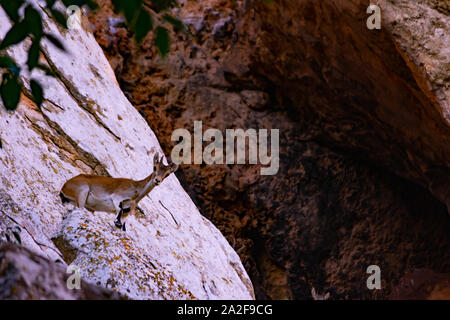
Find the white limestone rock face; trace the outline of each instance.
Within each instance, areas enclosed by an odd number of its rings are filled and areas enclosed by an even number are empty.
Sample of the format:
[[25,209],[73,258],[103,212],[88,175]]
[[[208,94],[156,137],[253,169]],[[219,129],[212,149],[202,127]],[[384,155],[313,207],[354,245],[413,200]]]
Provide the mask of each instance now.
[[[126,98],[118,86],[113,72],[93,36],[83,30],[62,30],[41,10],[46,31],[55,34],[63,41],[68,53],[62,52],[51,44],[44,41],[42,58],[57,74],[56,78],[46,76],[40,71],[34,69],[31,75],[26,73],[26,49],[31,43],[18,44],[6,52],[23,66],[22,84],[28,89],[30,78],[39,80],[45,90],[45,100],[40,111],[26,93],[16,111],[10,112],[0,105],[0,137],[2,144],[0,151],[0,232],[20,225],[22,245],[47,258],[77,265],[84,280],[115,290],[133,299],[254,299],[252,285],[237,255],[214,225],[202,216],[173,174],[139,203],[142,215],[127,220],[127,233],[114,228],[114,215],[101,212],[92,214],[85,210],[62,205],[58,193],[65,181],[81,172],[137,179],[142,179],[151,172],[153,155],[161,150],[157,138],[144,120]],[[0,37],[4,36],[12,24],[0,8]]]

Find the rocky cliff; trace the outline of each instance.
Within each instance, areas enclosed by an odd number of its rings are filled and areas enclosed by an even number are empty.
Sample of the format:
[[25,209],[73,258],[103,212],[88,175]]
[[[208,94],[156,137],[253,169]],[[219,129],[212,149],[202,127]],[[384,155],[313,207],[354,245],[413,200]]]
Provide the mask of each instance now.
[[[449,58],[450,16],[448,2],[443,0],[391,1],[372,1],[380,6],[382,15],[382,30],[369,30],[366,26],[368,1],[359,0],[229,1],[225,0],[181,1],[175,12],[188,25],[193,36],[172,35],[171,54],[162,61],[149,37],[138,47],[111,8],[109,1],[103,0],[101,9],[90,17],[96,39],[103,48],[126,95],[154,128],[165,151],[169,152],[174,144],[169,140],[174,129],[185,128],[192,131],[193,120],[202,120],[205,128],[251,128],[280,129],[280,171],[276,176],[260,177],[258,166],[184,165],[178,176],[203,213],[217,225],[240,255],[253,281],[257,298],[310,298],[313,286],[320,293],[331,292],[331,298],[380,298],[397,297],[398,288],[410,274],[448,274],[450,270],[449,204],[450,196],[450,119]],[[366,286],[366,267],[374,263],[382,269],[382,290],[369,291]],[[436,277],[429,276],[429,287],[434,286]],[[428,276],[421,276],[421,285],[426,286]],[[409,287],[407,297],[414,297],[414,290]]]
[[[7,53],[23,66],[25,72],[21,79],[26,92],[16,112],[8,112],[0,105],[0,136],[1,140],[0,159],[0,233],[5,240],[13,238],[12,234],[17,232],[23,246],[45,258],[33,259],[29,266],[59,260],[63,265],[72,264],[80,267],[82,280],[116,291],[127,298],[148,299],[251,299],[253,295],[252,285],[238,256],[215,226],[201,215],[174,175],[170,176],[139,204],[140,215],[129,219],[126,233],[114,228],[112,214],[98,212],[91,214],[85,210],[62,206],[58,193],[66,180],[80,173],[92,173],[107,176],[141,179],[151,173],[153,154],[162,152],[157,138],[146,122],[124,95],[118,85],[113,71],[93,36],[82,29],[62,30],[41,10],[46,31],[61,38],[68,52],[63,52],[48,42],[43,43],[41,59],[57,73],[56,78],[49,77],[36,70],[27,74],[25,65],[28,42],[12,47]],[[31,78],[39,80],[45,91],[44,103],[39,110],[29,97],[29,83]],[[2,264],[15,264],[19,270],[27,261],[27,252],[20,258],[10,258],[21,255],[7,248],[0,258]],[[0,39],[9,29],[11,24],[4,12],[0,10]],[[32,274],[25,270],[9,275],[13,278],[21,274],[28,279]],[[0,272],[2,283],[9,282],[8,273]],[[77,297],[75,293],[66,297]],[[54,297],[64,297],[55,293]],[[42,281],[48,278],[43,274]]]
[[124,297],[113,291],[90,283],[80,279],[79,290],[73,290],[68,287],[67,283],[73,284],[75,288],[78,285],[75,280],[72,282],[70,278],[72,272],[68,273],[64,265],[45,258],[26,248],[5,243],[1,243],[0,248],[0,300],[11,299],[29,300],[32,299],[70,300],[79,299],[85,300],[108,299],[124,299]]

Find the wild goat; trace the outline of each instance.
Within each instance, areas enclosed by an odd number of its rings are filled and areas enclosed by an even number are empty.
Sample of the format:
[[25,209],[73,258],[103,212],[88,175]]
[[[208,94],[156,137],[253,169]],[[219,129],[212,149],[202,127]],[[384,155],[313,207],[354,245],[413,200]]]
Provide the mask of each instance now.
[[[170,161],[166,167],[163,163],[163,155],[158,161],[158,154],[155,154],[153,161],[153,171],[149,176],[142,180],[137,181],[123,178],[116,178],[92,175],[81,174],[72,178],[65,183],[61,190],[60,195],[62,202],[71,202],[80,208],[85,208],[91,212],[100,211],[116,213],[117,217],[115,221],[115,226],[124,231],[125,231],[125,220],[130,213],[134,215],[136,207],[140,200],[146,196],[154,187],[158,185],[170,174],[177,170],[179,166]],[[122,223],[122,217],[124,222]]]

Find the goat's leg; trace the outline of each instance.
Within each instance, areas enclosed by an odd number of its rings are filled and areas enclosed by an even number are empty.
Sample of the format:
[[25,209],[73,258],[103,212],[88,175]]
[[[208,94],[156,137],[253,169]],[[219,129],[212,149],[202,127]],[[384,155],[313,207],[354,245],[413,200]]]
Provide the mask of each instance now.
[[123,225],[121,221],[121,218],[123,213],[123,209],[121,207],[118,213],[117,217],[114,223],[117,228],[121,229]]
[[126,231],[125,223],[130,214],[134,214],[135,213],[136,205],[135,201],[127,201],[129,200],[121,202],[120,206],[122,210],[122,220],[123,218],[122,226],[123,224],[122,229],[124,231]]
[[129,212],[129,201],[127,200],[120,201],[120,203],[117,199],[114,203],[116,208],[117,213],[117,217],[114,223],[115,223],[116,227],[120,229],[122,229],[125,221],[123,221],[121,220],[126,218],[126,213]]
[[76,200],[76,203],[77,207],[82,208],[84,208],[88,198],[90,189],[88,185],[86,183],[80,191],[79,190],[78,196]]

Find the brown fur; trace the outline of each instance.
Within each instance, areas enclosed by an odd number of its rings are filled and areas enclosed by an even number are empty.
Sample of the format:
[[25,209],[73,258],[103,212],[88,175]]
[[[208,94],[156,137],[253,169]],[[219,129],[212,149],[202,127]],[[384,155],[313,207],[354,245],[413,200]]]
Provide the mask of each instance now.
[[171,173],[177,170],[178,166],[170,162],[166,167],[162,162],[163,157],[158,161],[158,153],[154,157],[154,170],[149,176],[142,180],[135,181],[131,179],[106,177],[101,176],[81,174],[68,180],[63,186],[60,193],[61,199],[63,203],[69,201],[75,203],[77,207],[85,208],[92,212],[98,211],[111,212],[117,214],[116,226],[122,227],[121,217],[125,218],[130,214],[134,214],[138,202],[148,194],[154,187],[158,185]]

